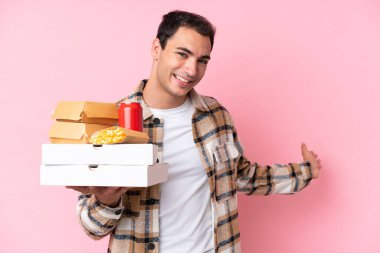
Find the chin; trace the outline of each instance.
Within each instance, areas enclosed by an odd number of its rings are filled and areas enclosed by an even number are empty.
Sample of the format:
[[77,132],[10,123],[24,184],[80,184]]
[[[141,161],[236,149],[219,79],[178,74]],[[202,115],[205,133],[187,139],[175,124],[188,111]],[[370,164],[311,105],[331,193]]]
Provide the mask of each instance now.
[[187,90],[185,91],[179,91],[171,92],[172,95],[177,98],[181,98],[186,96],[189,92],[191,90]]
[[195,85],[188,85],[190,86],[183,88],[185,87],[177,87],[176,91],[178,92],[175,92],[181,96],[184,96],[188,94],[192,89]]
[[175,97],[183,97],[187,95],[191,90],[193,87],[194,86],[184,88],[175,86],[174,87],[172,86],[169,90],[170,94]]

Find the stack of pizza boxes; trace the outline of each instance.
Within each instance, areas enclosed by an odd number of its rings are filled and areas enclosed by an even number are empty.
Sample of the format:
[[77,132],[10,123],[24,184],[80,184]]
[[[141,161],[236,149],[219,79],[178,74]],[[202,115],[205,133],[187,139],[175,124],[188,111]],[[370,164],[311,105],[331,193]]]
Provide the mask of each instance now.
[[50,130],[49,135],[51,144],[42,144],[42,163],[40,167],[40,185],[94,186],[144,187],[166,181],[168,176],[168,164],[158,163],[157,154],[157,145],[148,144],[149,138],[140,132],[129,131],[127,135],[135,135],[132,143],[114,144],[104,144],[100,145],[90,144],[90,139],[93,134],[104,129],[109,128],[118,124],[118,109],[115,103],[81,102],[64,101],[57,104],[52,117],[55,121]]

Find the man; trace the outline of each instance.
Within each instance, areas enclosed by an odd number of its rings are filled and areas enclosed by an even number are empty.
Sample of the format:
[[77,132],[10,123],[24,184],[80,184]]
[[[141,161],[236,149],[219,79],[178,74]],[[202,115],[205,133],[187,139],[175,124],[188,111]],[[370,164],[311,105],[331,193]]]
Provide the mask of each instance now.
[[153,61],[151,74],[148,80],[143,80],[132,95],[125,99],[131,102],[140,102],[143,108],[144,131],[149,134],[151,142],[159,146],[159,161],[169,163],[169,181],[146,188],[82,187],[68,187],[83,193],[79,198],[78,213],[81,225],[89,236],[95,239],[99,239],[110,234],[110,239],[108,252],[118,253],[125,252],[136,253],[145,252],[182,253],[241,252],[236,191],[251,194],[265,195],[275,193],[287,194],[299,191],[309,184],[310,180],[319,176],[320,162],[315,154],[307,149],[306,145],[302,143],[302,154],[305,162],[300,164],[260,166],[256,163],[251,163],[244,157],[242,148],[231,118],[226,109],[213,98],[198,95],[193,89],[204,76],[213,46],[215,29],[205,18],[188,12],[176,11],[164,15],[151,49]]

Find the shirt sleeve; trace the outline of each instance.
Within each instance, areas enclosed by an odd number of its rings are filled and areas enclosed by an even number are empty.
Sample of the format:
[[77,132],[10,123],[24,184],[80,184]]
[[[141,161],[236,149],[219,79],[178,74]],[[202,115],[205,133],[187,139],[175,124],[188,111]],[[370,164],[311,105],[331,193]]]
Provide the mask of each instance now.
[[242,147],[239,140],[235,128],[234,131],[234,143],[238,150],[240,155],[237,160],[237,190],[245,194],[250,195],[289,194],[297,192],[305,188],[310,182],[312,178],[311,166],[309,162],[282,164],[275,164],[271,166],[262,166],[255,162],[252,163],[244,156]]
[[122,215],[124,207],[123,208],[121,200],[118,207],[113,208],[106,206],[101,203],[96,199],[95,195],[89,194],[81,194],[78,199],[77,212],[79,219],[80,224],[88,236],[96,240],[100,239],[106,236],[114,230],[118,222]]

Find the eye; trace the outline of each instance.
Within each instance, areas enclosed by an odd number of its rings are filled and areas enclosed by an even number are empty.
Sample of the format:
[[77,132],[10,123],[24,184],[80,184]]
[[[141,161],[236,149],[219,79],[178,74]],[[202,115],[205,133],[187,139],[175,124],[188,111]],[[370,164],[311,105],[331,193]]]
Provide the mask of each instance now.
[[206,64],[204,65],[208,64],[208,60],[204,59],[200,59],[198,62],[202,64]]
[[178,52],[176,53],[182,57],[182,58],[186,59],[187,58],[187,54],[182,52]]

